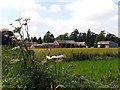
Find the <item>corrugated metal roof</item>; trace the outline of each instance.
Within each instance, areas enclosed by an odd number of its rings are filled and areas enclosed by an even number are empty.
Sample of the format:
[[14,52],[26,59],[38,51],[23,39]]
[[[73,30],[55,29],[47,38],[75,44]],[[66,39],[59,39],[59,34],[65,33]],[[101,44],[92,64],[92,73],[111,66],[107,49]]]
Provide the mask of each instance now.
[[100,41],[96,44],[108,44],[113,41]]

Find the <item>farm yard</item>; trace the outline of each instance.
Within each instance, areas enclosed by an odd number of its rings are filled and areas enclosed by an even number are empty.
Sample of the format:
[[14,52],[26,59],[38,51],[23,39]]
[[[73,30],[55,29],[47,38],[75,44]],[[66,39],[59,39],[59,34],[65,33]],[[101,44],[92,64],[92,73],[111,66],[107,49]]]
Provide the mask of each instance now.
[[[119,57],[118,56],[118,48],[55,48],[49,49],[51,48],[45,49],[31,49],[29,50],[35,53],[34,62],[34,67],[36,71],[32,72],[30,71],[31,69],[30,67],[32,66],[30,62],[26,61],[27,65],[29,63],[27,70],[30,70],[24,74],[21,73],[25,71],[22,69],[25,69],[24,65],[24,61],[22,56],[20,56],[20,49],[15,50],[11,47],[5,46],[2,51],[3,61],[2,68],[3,66],[3,76],[2,74],[3,80],[3,88],[23,88],[27,87],[24,85],[28,85],[32,87],[29,88],[47,88],[55,88],[60,85],[62,85],[59,87],[72,88],[111,88],[116,89],[120,87],[119,82],[119,76],[120,74],[118,64]],[[55,57],[60,55],[63,55],[64,57],[60,59]],[[42,76],[38,78],[40,80],[36,80],[40,74]],[[52,57],[54,57],[49,59],[45,56]],[[46,84],[42,87],[41,87],[43,82],[43,84]],[[9,54],[6,52],[10,52]],[[28,76],[26,77],[23,76]]]
[[[28,20],[29,22],[30,18],[26,18],[22,21],[26,23],[21,24],[21,22],[22,18],[19,18],[14,21],[19,22],[20,26],[15,27],[13,24],[14,23],[8,24],[14,28],[13,32],[6,28],[1,29],[0,32],[1,36],[2,34],[2,43],[0,43],[1,46],[2,44],[2,88],[4,89],[8,89],[10,88],[32,90],[30,89],[51,90],[55,90],[61,88],[71,89],[84,88],[88,89],[91,88],[100,88],[105,89],[103,88],[114,89],[120,89],[120,85],[119,83],[120,77],[120,73],[119,69],[120,69],[118,66],[120,57],[120,52],[118,47],[120,47],[120,43],[119,42],[120,38],[116,36],[113,34],[109,33],[105,36],[105,31],[101,31],[100,34],[95,34],[97,33],[91,32],[89,28],[86,34],[86,32],[80,32],[76,28],[69,36],[68,33],[62,34],[55,38],[53,34],[49,31],[44,35],[43,40],[40,36],[38,40],[36,37],[30,37],[28,25]],[[20,35],[17,36],[16,33]]]
[[5,90],[13,89],[17,90],[21,89],[22,90],[55,90],[59,89],[76,90],[98,90],[102,90],[106,89],[111,90],[120,90],[120,39],[119,24],[118,19],[120,15],[119,9],[120,3],[118,0],[7,0],[1,0],[0,5],[0,67],[0,89]]

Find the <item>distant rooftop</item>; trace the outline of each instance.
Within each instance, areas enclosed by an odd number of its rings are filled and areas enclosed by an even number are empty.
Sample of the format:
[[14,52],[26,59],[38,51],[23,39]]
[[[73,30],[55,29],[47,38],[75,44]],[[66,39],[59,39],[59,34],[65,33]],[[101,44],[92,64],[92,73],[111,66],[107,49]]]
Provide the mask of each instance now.
[[48,46],[53,45],[57,45],[54,43],[42,43],[42,45],[50,45]]
[[64,44],[75,44],[75,41],[73,40],[55,40],[59,43]]
[[113,41],[100,41],[96,44],[108,44]]
[[86,43],[84,42],[75,42],[78,46],[83,45],[81,46],[85,46]]

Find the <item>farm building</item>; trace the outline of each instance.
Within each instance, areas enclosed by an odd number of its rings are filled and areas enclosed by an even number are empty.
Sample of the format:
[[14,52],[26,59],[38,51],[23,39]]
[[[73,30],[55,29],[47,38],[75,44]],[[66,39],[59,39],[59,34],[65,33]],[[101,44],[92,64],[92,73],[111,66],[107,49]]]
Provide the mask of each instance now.
[[37,42],[28,42],[27,41],[26,46],[30,46],[34,44],[37,44]]
[[58,48],[59,46],[54,43],[43,43],[41,44],[33,44],[32,43],[31,48]]
[[57,45],[59,45],[59,47],[64,47],[68,48],[73,47],[77,47],[77,45],[74,40],[56,40],[53,42]]
[[86,42],[76,42],[78,48],[79,47],[87,47],[87,46]]
[[54,43],[42,43],[42,47],[45,48],[58,48],[60,46]]
[[98,48],[114,48],[118,47],[118,44],[112,41],[100,41],[96,44],[98,44]]
[[55,40],[54,43],[47,43],[43,42],[42,44],[38,44],[37,42],[29,42],[25,45],[32,47],[30,48],[60,48],[58,47],[66,48],[74,48],[81,47],[85,47],[88,45],[84,42],[76,42],[73,40]]
[[41,44],[33,44],[32,43],[31,48],[42,48],[44,46]]

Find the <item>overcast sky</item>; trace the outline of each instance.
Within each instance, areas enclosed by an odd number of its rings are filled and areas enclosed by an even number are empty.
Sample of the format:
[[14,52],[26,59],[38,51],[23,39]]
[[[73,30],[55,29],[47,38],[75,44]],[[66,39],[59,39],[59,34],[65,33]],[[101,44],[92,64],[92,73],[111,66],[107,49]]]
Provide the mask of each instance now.
[[41,36],[43,37],[46,32],[49,31],[54,34],[55,37],[61,34],[63,34],[67,32],[70,34],[74,29],[78,29],[81,32],[85,32],[89,29],[94,32],[96,33],[100,33],[101,30],[105,30],[107,34],[108,33],[112,33],[118,36],[118,1],[120,0],[0,0],[0,29],[5,28],[9,28],[9,30],[14,30],[8,25],[11,23],[15,24],[14,20],[20,17],[25,18],[29,18],[31,19],[29,22],[30,35],[33,36],[37,36],[37,37]]

